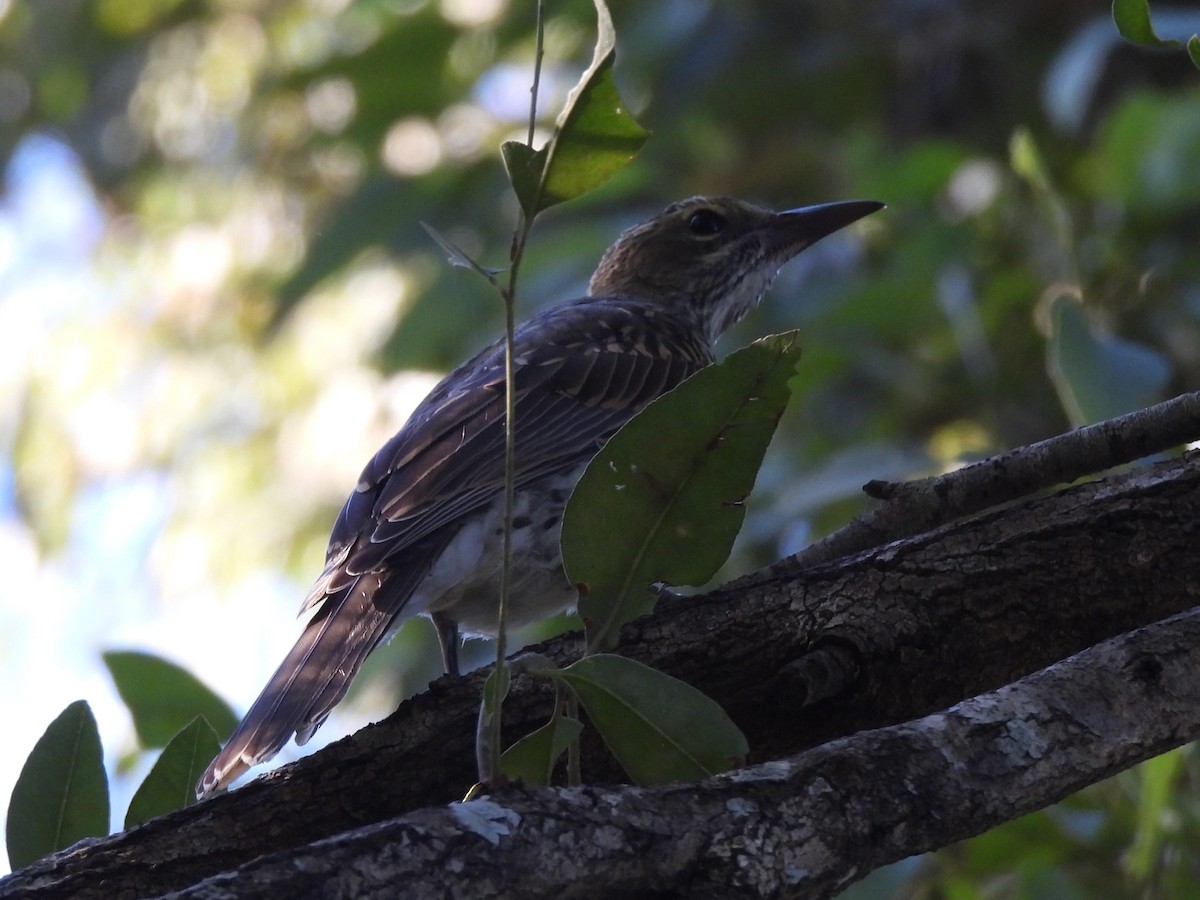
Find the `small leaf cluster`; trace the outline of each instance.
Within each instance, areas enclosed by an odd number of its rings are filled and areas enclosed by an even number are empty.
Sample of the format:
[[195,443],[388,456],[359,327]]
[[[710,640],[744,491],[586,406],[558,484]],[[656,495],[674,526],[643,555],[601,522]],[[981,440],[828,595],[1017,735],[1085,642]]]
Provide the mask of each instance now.
[[[1183,46],[1180,41],[1163,39],[1158,36],[1152,25],[1148,0],[1113,0],[1113,19],[1122,37],[1134,44],[1171,50],[1178,50]],[[1193,64],[1200,70],[1200,36],[1192,35],[1186,43],[1186,50]]]
[[[103,657],[120,696],[131,713],[141,750],[162,750],[132,799],[124,820],[125,829],[196,802],[194,784],[238,719],[228,704],[187,671],[158,656],[129,651],[106,652]],[[89,704],[82,699],[69,704],[49,725],[28,756],[11,796],[6,826],[7,852],[14,870],[83,839],[108,835],[110,819],[109,785],[98,728]]]

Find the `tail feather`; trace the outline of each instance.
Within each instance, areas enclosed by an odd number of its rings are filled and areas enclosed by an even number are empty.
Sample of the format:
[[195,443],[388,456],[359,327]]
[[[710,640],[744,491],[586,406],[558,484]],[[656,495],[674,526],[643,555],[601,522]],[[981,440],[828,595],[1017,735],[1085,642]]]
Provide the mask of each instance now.
[[309,714],[302,726],[296,729],[296,744],[305,745],[321,725],[332,709],[344,698],[353,677],[361,667],[366,658],[385,637],[390,629],[386,625],[381,629],[372,621],[363,617],[351,623],[351,632],[339,639],[344,652],[336,665],[335,677],[330,678],[312,700]]
[[329,597],[324,608],[309,623],[220,753],[213,759],[196,787],[200,798],[222,789],[252,766],[273,757],[296,732],[301,743],[310,737],[344,696],[351,681],[369,652],[384,638],[399,612],[393,604],[376,604],[380,582],[379,575],[362,575],[340,597]]

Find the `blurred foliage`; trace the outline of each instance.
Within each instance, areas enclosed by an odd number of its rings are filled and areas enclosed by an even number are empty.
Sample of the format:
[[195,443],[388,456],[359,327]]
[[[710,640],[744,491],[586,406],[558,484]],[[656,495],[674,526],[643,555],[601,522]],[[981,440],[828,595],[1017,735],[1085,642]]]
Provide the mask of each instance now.
[[[220,606],[196,616],[248,615],[263,573],[283,570],[297,590],[319,570],[328,526],[363,463],[440,373],[499,332],[503,309],[482,280],[450,268],[417,223],[427,220],[484,265],[503,264],[517,211],[498,157],[499,142],[522,135],[533,44],[533,5],[497,0],[0,0],[0,154],[14,195],[26,156],[68,146],[80,159],[103,218],[79,250],[90,279],[61,296],[0,279],[3,321],[0,426],[23,532],[42,562],[70,551],[85,503],[102,489],[149,483],[162,508],[142,566],[157,610]],[[1090,2],[871,0],[834,4],[805,0],[612,0],[618,38],[615,80],[651,138],[636,162],[596,195],[552,210],[536,228],[523,269],[522,311],[581,292],[599,254],[620,229],[689,193],[723,193],[783,206],[855,197],[885,200],[890,209],[815,247],[785,269],[767,302],[726,341],[733,348],[762,333],[800,328],[804,348],[791,406],[765,464],[729,571],[743,571],[797,548],[861,509],[863,481],[919,474],[1047,436],[1126,401],[1104,395],[1135,373],[1139,402],[1198,387],[1200,375],[1200,81],[1186,55],[1125,45],[1104,8]],[[961,846],[877,874],[856,896],[956,897],[1191,896],[1198,891],[1196,762],[1188,750],[1170,770],[1143,767]],[[544,109],[552,115],[589,58],[593,11],[588,0],[565,0],[549,10]],[[432,651],[407,664],[393,651],[373,658],[356,693],[380,710],[435,671]],[[1187,40],[1200,12],[1153,10],[1159,36]],[[197,641],[221,656],[220,638],[196,625]],[[390,651],[420,643],[403,635]]]
[[1175,50],[1186,49],[1195,66],[1200,70],[1200,36],[1193,34],[1186,43],[1176,40],[1163,40],[1155,33],[1151,20],[1148,0],[1114,0],[1112,8],[1113,19],[1121,36],[1132,43],[1145,46]]
[[153,655],[128,651],[105,651],[103,658],[121,697],[128,708],[142,749],[164,748],[180,730],[191,725],[198,718],[203,718],[221,741],[226,740],[238,723],[238,718],[223,700],[190,673],[169,661]]

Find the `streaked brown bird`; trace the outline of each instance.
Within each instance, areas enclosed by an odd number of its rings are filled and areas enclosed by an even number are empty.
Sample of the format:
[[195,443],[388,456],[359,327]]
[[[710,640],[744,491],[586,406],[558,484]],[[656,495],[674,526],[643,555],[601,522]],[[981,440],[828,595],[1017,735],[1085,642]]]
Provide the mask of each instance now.
[[[559,545],[561,516],[573,486],[598,448],[643,406],[714,360],[713,342],[755,306],[783,264],[814,242],[883,207],[873,200],[831,203],[775,213],[736,199],[696,197],[673,204],[656,217],[623,233],[602,257],[584,298],[546,309],[518,326],[514,334],[516,463],[510,627],[518,627],[570,607],[577,598],[563,571]],[[447,672],[456,673],[458,634],[495,634],[502,544],[505,400],[503,343],[500,339],[454,370],[428,395],[397,434],[368,463],[333,527],[324,569],[302,604],[302,612],[316,610],[300,637],[197,786],[201,797],[222,789],[248,768],[274,756],[294,733],[300,745],[309,739],[344,695],[367,655],[410,616],[429,614],[438,630]]]

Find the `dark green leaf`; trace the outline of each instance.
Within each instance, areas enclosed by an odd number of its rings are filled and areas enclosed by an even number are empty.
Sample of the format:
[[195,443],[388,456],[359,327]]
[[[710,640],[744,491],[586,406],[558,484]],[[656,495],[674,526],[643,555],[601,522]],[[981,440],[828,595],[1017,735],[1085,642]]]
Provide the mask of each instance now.
[[577,739],[582,730],[582,725],[578,721],[562,716],[557,711],[548,723],[520,740],[503,753],[501,760],[501,770],[508,778],[521,781],[530,785],[544,786],[549,784],[552,773],[558,759],[572,741]]
[[1064,407],[1075,425],[1089,424],[1139,409],[1161,399],[1169,376],[1168,364],[1161,354],[1145,346],[1097,331],[1089,321],[1081,305],[1071,297],[1064,295],[1054,300],[1051,307],[1052,332],[1048,348],[1048,367]]
[[622,767],[640,785],[699,779],[725,771],[741,763],[749,751],[745,737],[716,703],[696,689],[672,677],[624,657],[612,655],[593,655],[577,661],[558,675],[574,689],[587,714]]
[[1190,58],[1197,69],[1200,69],[1200,36],[1194,34],[1188,41],[1186,46]]
[[585,587],[579,605],[591,649],[614,646],[620,625],[649,611],[654,601],[649,588],[657,580],[675,584],[702,584],[711,578],[727,557],[744,518],[743,500],[751,490],[764,453],[790,395],[787,381],[794,373],[800,352],[794,331],[762,339],[703,370],[651,404],[614,436],[588,467],[570,499],[564,518],[561,549],[570,581]]
[[69,846],[82,838],[107,835],[109,824],[109,796],[100,740],[95,720],[87,703],[81,700],[71,704],[50,724],[29,755],[14,788],[9,806],[6,829],[9,860],[13,869],[18,869],[48,854]]
[[220,740],[216,732],[202,716],[197,716],[169,741],[152,768],[132,798],[123,826],[128,829],[151,818],[189,806],[196,802],[195,785],[209,762],[220,749]]
[[501,146],[502,158],[512,187],[527,217],[534,214],[536,207],[546,159],[546,147],[536,151],[524,143],[517,141],[506,141]]
[[144,748],[164,747],[180,730],[197,716],[202,716],[210,723],[221,739],[228,738],[239,720],[227,703],[194,676],[177,665],[154,655],[129,651],[108,651],[103,657],[122,699],[132,714],[139,741]]
[[1121,36],[1132,43],[1146,46],[1179,47],[1178,41],[1166,41],[1158,37],[1153,28],[1150,15],[1148,0],[1114,0],[1112,10],[1113,19]]

